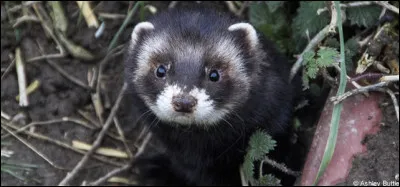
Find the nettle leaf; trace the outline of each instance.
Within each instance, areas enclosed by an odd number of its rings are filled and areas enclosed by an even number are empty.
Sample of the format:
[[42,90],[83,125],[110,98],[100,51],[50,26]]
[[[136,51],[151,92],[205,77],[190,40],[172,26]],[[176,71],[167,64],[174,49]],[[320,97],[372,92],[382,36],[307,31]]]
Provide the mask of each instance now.
[[269,153],[272,149],[273,150],[276,144],[276,141],[271,138],[268,134],[260,130],[257,130],[250,138],[249,143],[249,147],[248,154],[251,159],[253,159],[253,161],[263,159],[265,155]]
[[315,52],[313,51],[308,51],[303,54],[303,59],[305,64],[309,64],[307,63],[312,60],[313,58],[314,60]]
[[353,61],[352,59],[357,53],[360,46],[359,45],[356,39],[352,38],[347,41],[346,40],[345,47],[345,53],[346,57],[345,59],[346,65],[346,69],[348,73],[352,71],[353,71],[354,67]]
[[330,37],[326,39],[324,43],[324,46],[329,47],[336,48],[340,48],[340,44],[338,40],[335,38]]
[[376,5],[369,5],[371,6],[366,6],[349,8],[345,9],[347,10],[347,16],[353,26],[355,24],[359,26],[369,27],[372,26],[378,22],[381,11],[381,7],[380,7]]
[[319,66],[318,68],[317,63],[315,59],[311,59],[313,60],[310,60],[307,66],[307,68],[306,72],[309,78],[315,79],[318,73],[319,69]]
[[246,180],[251,181],[253,180],[254,174],[254,165],[252,160],[249,156],[248,153],[245,157],[245,159],[243,165],[243,173]]
[[284,5],[284,1],[267,1],[266,4],[268,5],[269,11],[273,13],[278,9]]
[[265,175],[261,177],[256,181],[255,185],[258,186],[281,186],[281,181],[277,178],[270,174],[266,174],[268,175]]
[[339,58],[339,53],[336,49],[328,47],[323,47],[325,48],[320,48],[318,52],[318,56],[319,56],[317,60],[317,65],[320,67],[325,67],[333,65]]
[[297,11],[297,14],[293,21],[292,28],[292,32],[294,33],[294,37],[296,38],[298,37],[307,38],[306,31],[308,31],[311,38],[320,30],[328,24],[330,19],[329,12],[327,11],[324,12],[319,15],[317,14],[317,10],[326,6],[325,2],[323,1],[317,2],[319,1],[316,1],[312,2],[300,2],[300,6]]

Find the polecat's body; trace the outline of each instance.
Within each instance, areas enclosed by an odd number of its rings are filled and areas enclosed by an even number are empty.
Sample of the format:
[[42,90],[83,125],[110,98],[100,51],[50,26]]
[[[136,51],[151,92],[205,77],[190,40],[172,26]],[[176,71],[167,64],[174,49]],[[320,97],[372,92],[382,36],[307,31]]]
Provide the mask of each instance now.
[[[190,11],[170,11],[156,16],[148,22],[140,23],[135,27],[132,36],[132,41],[126,59],[126,81],[130,83],[138,99],[136,103],[129,103],[140,108],[142,113],[151,111],[153,118],[147,118],[154,136],[162,142],[166,148],[165,157],[158,157],[166,160],[159,161],[159,172],[164,173],[165,184],[178,181],[188,185],[207,185],[240,184],[239,168],[242,163],[248,144],[248,139],[256,128],[264,129],[273,135],[285,132],[290,122],[293,105],[293,86],[288,82],[290,65],[275,52],[273,48],[259,37],[252,26],[221,14],[215,12],[203,10],[192,10]],[[157,172],[158,166],[154,166],[149,172]],[[160,173],[151,173],[156,176]]]

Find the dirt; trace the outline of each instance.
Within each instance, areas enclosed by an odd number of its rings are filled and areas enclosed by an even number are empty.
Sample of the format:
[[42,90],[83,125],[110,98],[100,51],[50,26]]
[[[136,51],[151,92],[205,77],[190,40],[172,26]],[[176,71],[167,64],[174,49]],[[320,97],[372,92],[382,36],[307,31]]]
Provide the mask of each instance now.
[[[94,129],[89,129],[72,122],[61,122],[37,126],[33,131],[71,145],[72,140],[78,140],[88,143],[93,142],[101,129],[79,114],[78,110],[87,111],[93,119],[97,119],[96,113],[93,107],[91,96],[92,91],[81,87],[68,80],[44,60],[34,62],[26,63],[26,76],[28,85],[37,79],[40,83],[39,88],[29,95],[29,108],[21,108],[15,98],[19,94],[17,75],[14,67],[1,81],[1,111],[12,117],[17,116],[16,125],[20,127],[31,122],[44,121],[72,117],[88,122]],[[39,167],[28,172],[17,170],[16,174],[26,177],[26,181],[20,180],[6,173],[1,173],[1,185],[57,185],[78,162],[83,155],[53,144],[21,133],[17,134],[54,163],[50,164],[24,144],[11,136],[2,140],[2,150],[10,150],[15,153],[8,159],[2,157],[2,162],[9,161],[36,165]],[[398,126],[390,100],[384,100],[388,104],[384,108],[386,119],[380,133],[367,139],[368,149],[373,151],[356,159],[354,168],[357,172],[346,183],[351,185],[351,181],[365,179],[378,180],[385,179],[389,180],[399,173],[398,163],[399,159],[398,154]],[[56,46],[51,38],[47,38],[41,25],[33,22],[23,23],[19,28],[21,41],[17,42],[14,30],[9,22],[9,16],[6,12],[5,1],[1,2],[1,68],[2,76],[14,58],[16,47],[21,47],[24,60],[41,55],[39,46],[48,54],[58,54]],[[97,56],[102,57],[115,34],[123,23],[123,19],[105,19],[106,26],[103,34],[99,39],[94,37],[96,29],[88,28],[84,19],[80,20],[79,10],[75,2],[62,2],[65,11],[69,22],[67,38],[83,47]],[[104,69],[102,96],[106,108],[102,118],[106,119],[115,101],[123,82],[123,56],[119,55],[110,59]],[[62,58],[52,59],[52,62],[56,63],[70,75],[88,84],[88,72],[94,68],[98,68],[101,58],[90,61],[79,60],[69,55]],[[134,123],[138,116],[132,116],[128,114],[134,105],[128,97],[124,97],[120,108],[117,113],[117,117],[124,131],[132,152],[136,152],[134,144],[141,130],[141,126]],[[70,184],[75,185],[81,185],[82,181],[91,182],[111,171],[116,167],[92,158],[84,168]],[[93,3],[96,11],[121,14],[127,15],[127,7],[131,6],[131,2],[110,2],[105,1]],[[313,130],[298,131],[299,142],[303,144],[301,155],[305,156],[312,139]],[[134,16],[119,39],[119,44],[127,43],[134,25],[139,21],[139,16]],[[107,136],[101,145],[121,150],[125,150],[123,143]],[[160,10],[168,7],[169,2],[155,2],[151,4]],[[312,111],[318,111],[323,100],[312,103]],[[317,116],[304,114],[307,121],[311,124],[315,121]],[[127,162],[127,159],[118,159],[107,157],[106,159],[123,164]],[[220,2],[214,3],[215,7],[227,10],[225,4]],[[116,130],[112,124],[110,131],[117,135]],[[2,136],[8,133],[2,128]],[[14,18],[21,15],[13,14]],[[9,3],[11,7],[17,4]]]
[[[380,131],[375,135],[367,136],[364,142],[368,150],[367,152],[356,157],[353,162],[353,166],[347,179],[345,182],[338,185],[349,185],[376,184],[383,186],[394,185],[398,186],[399,182],[398,178],[399,172],[399,125],[397,121],[396,114],[390,98],[387,94],[384,99],[382,98],[381,106],[383,113],[383,119],[381,123]],[[397,174],[397,180],[395,179]]]

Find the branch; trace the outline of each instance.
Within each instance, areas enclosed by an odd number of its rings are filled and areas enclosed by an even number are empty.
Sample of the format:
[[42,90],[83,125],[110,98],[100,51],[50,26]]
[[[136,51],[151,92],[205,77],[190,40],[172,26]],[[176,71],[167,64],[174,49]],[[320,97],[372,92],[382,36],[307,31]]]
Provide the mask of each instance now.
[[102,140],[108,129],[112,123],[113,117],[115,116],[118,109],[121,101],[127,88],[127,83],[124,83],[122,88],[114,105],[108,118],[103,126],[102,130],[99,134],[93,145],[93,146],[85,155],[82,159],[75,167],[59,184],[59,186],[67,185],[69,181],[73,179],[75,176],[83,167],[89,159],[90,155],[92,155],[100,145]]
[[360,93],[371,91],[375,91],[380,89],[388,84],[387,82],[381,82],[376,84],[363,87],[354,89],[343,94],[339,96],[335,96],[330,99],[335,105],[341,102],[345,99],[353,95]]
[[386,89],[386,91],[390,96],[394,105],[397,119],[399,123],[399,106],[396,98],[393,92],[394,91],[389,90],[391,89]]
[[397,14],[399,14],[399,8],[396,7],[390,4],[386,1],[374,1],[375,3],[383,7],[396,13]]
[[272,160],[267,157],[265,157],[263,161],[276,168],[289,175],[291,175],[297,177],[301,175],[301,173],[296,171],[293,171],[285,166],[285,165],[275,162],[277,161]]

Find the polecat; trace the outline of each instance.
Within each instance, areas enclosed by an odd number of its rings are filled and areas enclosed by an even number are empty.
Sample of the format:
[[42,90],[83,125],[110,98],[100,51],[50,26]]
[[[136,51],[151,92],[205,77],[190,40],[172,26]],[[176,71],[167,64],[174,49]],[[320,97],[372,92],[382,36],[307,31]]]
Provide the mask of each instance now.
[[[169,10],[155,16],[148,21],[139,23],[134,27],[129,48],[125,58],[125,70],[126,80],[134,91],[135,103],[126,103],[137,106],[141,113],[150,112],[151,117],[144,119],[151,128],[153,135],[162,142],[166,150],[164,154],[155,156],[145,162],[137,161],[138,165],[143,166],[141,174],[147,177],[159,177],[160,186],[179,183],[186,185],[241,185],[239,169],[244,160],[249,138],[256,129],[263,129],[275,137],[286,132],[290,123],[293,107],[295,87],[289,81],[290,64],[275,49],[270,41],[264,39],[251,24],[239,20],[235,17],[211,10],[198,9],[188,10]],[[146,170],[144,164],[149,164]]]

